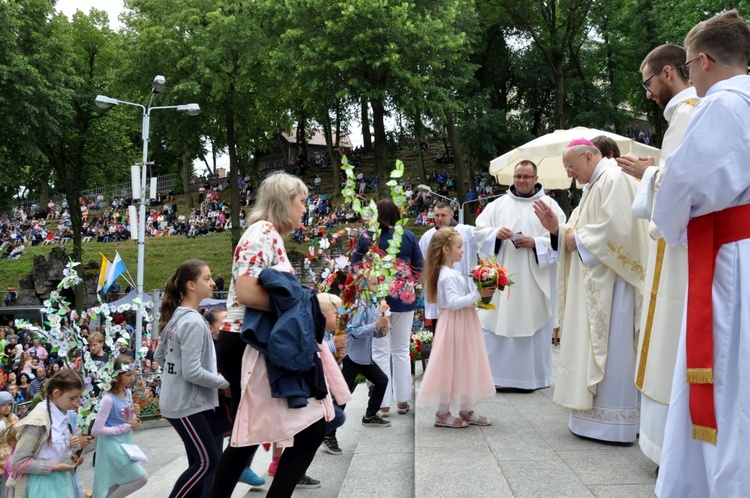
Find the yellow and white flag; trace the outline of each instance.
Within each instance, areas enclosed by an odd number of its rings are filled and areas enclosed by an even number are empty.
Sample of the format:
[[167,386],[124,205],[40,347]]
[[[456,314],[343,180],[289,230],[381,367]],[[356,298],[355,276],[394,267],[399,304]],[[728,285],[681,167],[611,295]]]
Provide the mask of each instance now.
[[102,256],[102,262],[100,268],[100,273],[98,281],[97,292],[101,291],[105,287],[107,279],[107,275],[110,265],[111,267],[111,263],[100,251],[100,255]]

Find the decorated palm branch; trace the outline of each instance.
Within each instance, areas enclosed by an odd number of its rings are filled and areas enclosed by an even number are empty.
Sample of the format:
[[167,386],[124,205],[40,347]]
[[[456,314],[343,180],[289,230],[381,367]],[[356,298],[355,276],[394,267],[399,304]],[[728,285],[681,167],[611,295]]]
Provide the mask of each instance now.
[[[60,290],[73,288],[82,282],[75,269],[80,263],[70,261],[63,271],[63,278],[56,291],[52,291],[49,298],[43,302],[43,312],[46,318],[43,327],[37,327],[20,319],[17,324],[18,328],[32,331],[45,337],[68,368],[74,368],[76,355],[81,353],[82,359],[77,369],[84,379],[86,387],[83,393],[77,424],[83,431],[89,427],[100,407],[100,400],[94,396],[93,381],[102,392],[111,390],[112,383],[120,372],[114,371],[114,361],[121,352],[115,346],[115,340],[117,336],[130,340],[130,335],[124,327],[113,323],[113,315],[118,312],[136,311],[140,306],[146,323],[146,331],[150,332],[152,325],[151,310],[138,298],[129,303],[114,307],[106,303],[102,303],[83,312],[71,308],[70,303],[60,294]],[[92,358],[88,348],[88,340],[82,333],[81,325],[87,316],[92,321],[101,320],[105,342],[112,352],[103,367],[98,367]],[[142,357],[144,351],[136,349],[136,361]],[[67,319],[68,326],[63,325]]]

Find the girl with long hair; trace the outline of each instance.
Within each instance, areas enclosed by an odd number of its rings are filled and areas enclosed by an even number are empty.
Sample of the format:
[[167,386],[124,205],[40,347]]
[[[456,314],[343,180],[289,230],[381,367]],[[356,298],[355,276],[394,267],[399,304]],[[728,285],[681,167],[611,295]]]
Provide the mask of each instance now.
[[[463,276],[453,268],[454,263],[460,262],[464,252],[462,236],[454,229],[445,227],[435,232],[430,242],[426,259],[425,286],[427,301],[438,303],[439,315],[434,342],[430,356],[430,364],[425,373],[418,396],[418,402],[437,402],[438,406],[434,422],[435,427],[464,428],[470,425],[488,426],[492,423],[485,417],[476,414],[473,409],[479,401],[494,397],[495,389],[481,326],[474,304],[482,297],[490,297],[495,291],[495,287],[485,287],[479,292],[475,285],[468,284]],[[450,412],[450,404],[460,405],[459,417],[454,417]]]
[[218,390],[229,388],[229,383],[217,373],[215,351],[208,325],[199,311],[199,303],[205,298],[211,297],[214,286],[209,266],[201,260],[193,259],[182,263],[166,284],[161,306],[159,343],[154,356],[158,363],[164,365],[160,402],[161,413],[175,429],[183,441],[187,453],[189,466],[178,479],[169,497],[200,497],[207,476],[215,467],[222,450],[216,446],[209,422],[212,412],[218,404]]
[[78,496],[78,483],[75,471],[83,461],[83,454],[77,455],[75,451],[88,445],[91,438],[87,436],[76,435],[74,410],[78,409],[84,387],[83,381],[77,372],[67,369],[56,374],[46,382],[46,399],[38,404],[33,410],[16,425],[18,440],[12,461],[12,475],[15,479],[15,484],[9,483],[9,487],[15,486],[14,496],[20,498],[52,496],[64,498],[73,498]]

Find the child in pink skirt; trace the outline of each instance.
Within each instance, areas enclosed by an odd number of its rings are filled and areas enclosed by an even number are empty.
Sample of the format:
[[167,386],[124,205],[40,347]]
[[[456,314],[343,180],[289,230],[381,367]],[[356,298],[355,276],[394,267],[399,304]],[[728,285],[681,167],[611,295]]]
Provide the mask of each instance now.
[[[438,404],[434,425],[438,427],[464,428],[471,424],[483,426],[492,425],[488,419],[475,413],[472,408],[481,400],[495,397],[495,387],[491,372],[480,322],[474,304],[482,297],[490,297],[496,289],[488,287],[479,292],[474,284],[468,284],[466,278],[453,268],[454,263],[460,261],[463,255],[463,241],[461,235],[452,228],[441,228],[432,237],[425,259],[425,287],[428,302],[437,302],[439,309],[439,317],[429,364],[423,379],[418,397],[419,402],[433,402]],[[449,409],[451,404],[460,406],[459,417],[452,416]]]

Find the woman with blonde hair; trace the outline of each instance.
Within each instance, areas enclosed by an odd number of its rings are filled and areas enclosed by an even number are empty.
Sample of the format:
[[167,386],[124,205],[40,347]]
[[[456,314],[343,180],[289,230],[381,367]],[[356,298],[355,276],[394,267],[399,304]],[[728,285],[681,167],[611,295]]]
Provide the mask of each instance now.
[[257,349],[246,345],[240,335],[246,310],[271,312],[271,294],[260,282],[260,274],[269,268],[284,273],[295,273],[286,253],[283,239],[301,225],[306,209],[307,188],[301,179],[285,173],[277,173],[266,178],[258,188],[256,204],[248,217],[248,227],[236,247],[227,301],[227,315],[217,339],[218,369],[230,383],[232,417],[235,421],[231,444],[224,452],[219,463],[211,493],[212,497],[230,497],[241,475],[244,483],[248,478],[249,463],[260,443],[275,443],[286,448],[278,464],[277,476],[269,489],[268,496],[290,496],[297,485],[314,487],[316,482],[304,475],[324,437],[325,427],[324,421],[330,401],[330,395],[323,399],[307,398],[306,406],[291,409],[284,398],[272,398],[266,356]]

